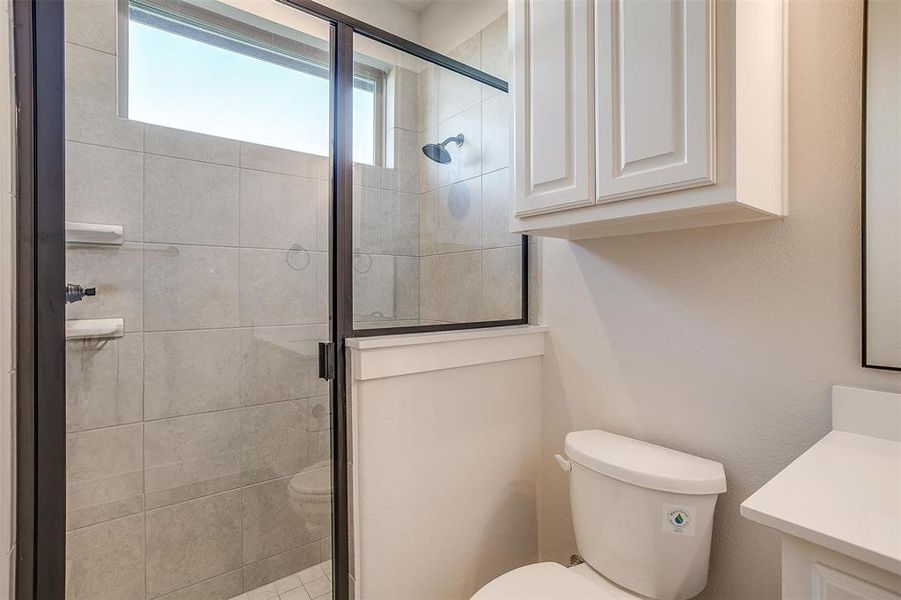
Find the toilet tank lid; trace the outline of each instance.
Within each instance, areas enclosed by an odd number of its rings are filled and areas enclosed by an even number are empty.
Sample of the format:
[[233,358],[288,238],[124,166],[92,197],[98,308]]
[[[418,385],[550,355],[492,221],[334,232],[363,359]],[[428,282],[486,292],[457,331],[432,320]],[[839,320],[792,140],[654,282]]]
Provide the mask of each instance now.
[[720,463],[642,441],[599,430],[588,430],[568,433],[565,440],[565,452],[571,460],[587,468],[615,479],[635,485],[665,492],[694,495],[718,494],[726,491],[726,481],[723,467]]

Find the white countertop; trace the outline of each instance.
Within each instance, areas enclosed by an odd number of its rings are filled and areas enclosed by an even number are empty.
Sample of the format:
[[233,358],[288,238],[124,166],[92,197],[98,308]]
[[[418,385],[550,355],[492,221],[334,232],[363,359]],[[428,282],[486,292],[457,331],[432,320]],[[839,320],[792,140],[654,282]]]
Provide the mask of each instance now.
[[741,504],[741,514],[751,520],[892,572],[901,572],[901,442],[845,431],[833,430]]

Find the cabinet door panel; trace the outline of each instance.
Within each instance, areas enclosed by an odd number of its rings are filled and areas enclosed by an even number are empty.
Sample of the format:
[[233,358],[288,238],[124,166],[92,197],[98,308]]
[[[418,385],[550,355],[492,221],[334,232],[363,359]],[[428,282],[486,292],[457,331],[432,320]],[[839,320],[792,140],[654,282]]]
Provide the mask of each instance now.
[[824,565],[816,563],[813,570],[813,600],[901,600],[900,596],[888,590],[853,576]]
[[516,215],[521,216],[594,203],[593,182],[593,109],[591,98],[592,56],[590,46],[592,6],[590,0],[517,0],[511,3],[511,16],[514,45],[513,89],[514,93],[514,175]]
[[596,18],[597,186],[597,201],[604,202],[715,183],[714,27],[713,0],[598,0]]

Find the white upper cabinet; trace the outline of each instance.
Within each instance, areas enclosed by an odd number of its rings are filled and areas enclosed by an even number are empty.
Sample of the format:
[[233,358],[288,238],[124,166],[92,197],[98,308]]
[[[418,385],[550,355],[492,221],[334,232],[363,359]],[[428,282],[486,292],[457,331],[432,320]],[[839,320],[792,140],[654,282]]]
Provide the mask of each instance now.
[[698,0],[599,0],[596,8],[595,93],[597,112],[597,201],[602,202],[715,183],[714,149],[715,114],[713,53],[714,27],[713,17],[714,3]]
[[512,2],[510,15],[515,39],[514,78],[523,92],[514,95],[516,140],[514,155],[517,173],[515,184],[518,214],[526,215],[593,204],[594,174],[591,146],[593,142],[593,106],[591,100],[591,61],[585,61],[591,51],[592,25],[590,3],[585,0],[529,0]]
[[780,217],[786,209],[785,63],[786,59],[785,10],[782,0],[757,0],[737,3],[730,0],[511,0],[511,40],[515,60],[511,87],[514,98],[514,231],[571,238],[598,237]]

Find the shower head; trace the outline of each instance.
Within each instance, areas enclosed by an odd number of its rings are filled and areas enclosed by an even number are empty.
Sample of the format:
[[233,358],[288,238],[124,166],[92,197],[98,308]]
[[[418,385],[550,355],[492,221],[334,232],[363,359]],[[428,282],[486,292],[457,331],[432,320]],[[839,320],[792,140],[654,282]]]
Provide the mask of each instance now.
[[449,164],[452,160],[450,154],[445,147],[448,143],[454,141],[459,148],[464,142],[464,135],[461,133],[456,136],[449,137],[439,144],[427,144],[422,147],[422,152],[431,160],[441,164]]
[[442,145],[430,143],[422,147],[423,154],[431,160],[440,164],[447,164],[451,162],[451,157],[449,153]]

